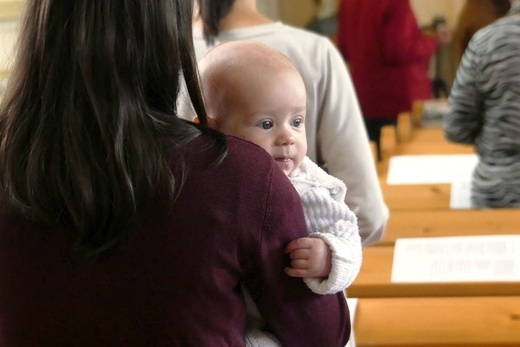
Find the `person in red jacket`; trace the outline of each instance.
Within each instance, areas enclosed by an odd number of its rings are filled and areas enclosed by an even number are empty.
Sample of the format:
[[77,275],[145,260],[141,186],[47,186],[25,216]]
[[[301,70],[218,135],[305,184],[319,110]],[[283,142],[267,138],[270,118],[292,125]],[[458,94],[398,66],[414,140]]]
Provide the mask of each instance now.
[[438,43],[449,42],[449,32],[439,31],[437,36],[425,36],[418,25],[414,13],[408,0],[341,0],[338,14],[338,47],[349,65],[364,117],[370,140],[375,141],[378,149],[378,158],[381,159],[379,141],[381,127],[388,124],[396,124],[398,113],[410,110],[413,101],[419,99],[427,99],[431,97],[431,82],[427,74],[429,59],[436,52]]

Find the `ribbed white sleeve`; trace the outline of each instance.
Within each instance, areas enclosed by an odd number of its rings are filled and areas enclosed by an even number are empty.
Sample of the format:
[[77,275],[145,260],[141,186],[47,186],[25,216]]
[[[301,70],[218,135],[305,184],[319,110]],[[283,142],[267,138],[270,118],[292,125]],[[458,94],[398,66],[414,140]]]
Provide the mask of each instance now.
[[342,291],[352,283],[358,274],[362,263],[362,251],[361,240],[357,223],[357,219],[355,215],[344,202],[346,187],[343,182],[329,175],[306,157],[300,168],[288,176],[301,197],[308,231],[310,236],[320,238],[326,242],[332,252],[332,269],[328,278],[304,278],[305,282],[313,292],[320,294],[330,294]]

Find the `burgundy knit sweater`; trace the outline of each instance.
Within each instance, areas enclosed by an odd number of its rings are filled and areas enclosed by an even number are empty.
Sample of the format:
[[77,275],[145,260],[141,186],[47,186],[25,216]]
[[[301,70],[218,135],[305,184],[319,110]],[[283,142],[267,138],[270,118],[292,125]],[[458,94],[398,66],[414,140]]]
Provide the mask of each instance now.
[[348,310],[342,294],[321,296],[312,293],[301,279],[291,278],[282,271],[288,260],[282,249],[289,241],[307,235],[299,198],[288,180],[267,153],[255,145],[231,137],[229,141],[229,154],[222,164],[215,168],[210,165],[214,157],[212,150],[204,150],[208,145],[208,137],[202,136],[190,144],[186,154],[189,174],[178,199],[172,204],[159,200],[150,202],[152,208],[144,223],[133,230],[101,259],[90,263],[83,256],[72,251],[67,240],[54,230],[29,223],[5,209],[0,211],[0,346],[97,346],[244,346],[245,306],[239,285],[244,282],[268,324],[267,329],[276,335],[284,346],[345,346],[350,332]]
[[432,97],[431,82],[428,75],[429,59],[437,52],[436,38],[424,36],[417,22],[409,0],[343,0],[340,5],[338,16],[338,46],[348,63],[364,117],[369,119],[396,117],[398,113],[411,110],[412,101],[419,99],[428,99]]

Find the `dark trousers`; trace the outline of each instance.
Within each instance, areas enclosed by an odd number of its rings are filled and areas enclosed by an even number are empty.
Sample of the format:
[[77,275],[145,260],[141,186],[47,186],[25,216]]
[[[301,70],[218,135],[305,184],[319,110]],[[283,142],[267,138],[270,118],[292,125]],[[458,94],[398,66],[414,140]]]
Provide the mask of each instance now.
[[368,134],[369,140],[375,142],[376,146],[377,156],[377,160],[380,161],[382,160],[381,145],[381,130],[383,126],[388,125],[397,125],[397,117],[392,117],[390,118],[384,118],[364,119]]

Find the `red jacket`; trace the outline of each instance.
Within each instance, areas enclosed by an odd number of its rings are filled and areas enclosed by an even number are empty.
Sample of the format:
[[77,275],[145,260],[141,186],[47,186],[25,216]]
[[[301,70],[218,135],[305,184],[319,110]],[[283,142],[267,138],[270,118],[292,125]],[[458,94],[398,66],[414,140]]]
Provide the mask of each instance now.
[[399,112],[410,110],[412,102],[417,99],[427,99],[431,97],[431,82],[427,74],[429,59],[437,50],[436,38],[424,36],[416,21],[413,11],[408,0],[341,0],[338,16],[339,25],[338,32],[338,46],[349,65],[362,110],[365,118],[387,118],[396,117]]

